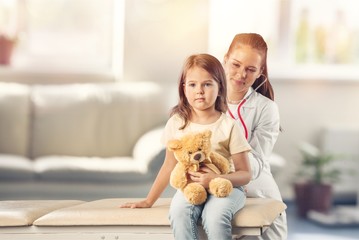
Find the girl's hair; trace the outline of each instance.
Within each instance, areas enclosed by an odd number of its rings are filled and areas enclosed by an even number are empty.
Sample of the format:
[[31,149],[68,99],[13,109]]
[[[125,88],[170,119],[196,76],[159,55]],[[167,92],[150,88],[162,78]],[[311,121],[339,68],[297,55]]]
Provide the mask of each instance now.
[[256,91],[259,93],[267,97],[272,100],[274,100],[274,92],[271,84],[268,77],[267,58],[267,52],[268,48],[266,43],[262,36],[258,34],[254,33],[241,33],[236,35],[235,35],[225,56],[228,57],[235,49],[239,48],[243,45],[246,45],[258,51],[258,52],[262,57],[262,75],[254,82],[252,86],[254,89],[261,83],[267,79],[267,81]]
[[170,115],[178,114],[184,121],[184,125],[179,129],[184,129],[187,125],[189,120],[191,117],[191,110],[192,108],[188,102],[184,92],[184,85],[186,81],[186,76],[189,70],[195,67],[201,68],[208,72],[217,83],[218,83],[219,89],[218,95],[215,104],[215,108],[217,111],[225,113],[227,110],[227,100],[226,76],[222,65],[218,59],[211,55],[207,54],[198,54],[189,56],[185,62],[179,79],[178,86],[179,98],[179,102],[172,110]]

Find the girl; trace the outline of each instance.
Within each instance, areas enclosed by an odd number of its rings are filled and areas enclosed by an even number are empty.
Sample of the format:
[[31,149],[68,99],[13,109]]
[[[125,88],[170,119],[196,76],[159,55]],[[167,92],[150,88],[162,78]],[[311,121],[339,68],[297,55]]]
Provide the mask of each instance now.
[[[244,131],[247,139],[252,149],[249,157],[252,173],[252,181],[247,186],[247,195],[251,197],[272,198],[282,201],[281,195],[278,187],[271,173],[270,166],[268,161],[280,131],[280,122],[279,113],[277,105],[274,101],[274,93],[268,77],[267,58],[267,53],[268,47],[261,35],[254,33],[241,33],[234,37],[224,58],[224,66],[226,74],[228,87],[227,91],[229,104],[228,115],[235,119],[237,123]],[[286,215],[284,211],[280,217],[276,219],[269,229],[266,230],[261,237],[246,237],[243,239],[271,239],[282,240],[287,239],[287,230]]]
[[[247,152],[251,150],[240,129],[232,119],[226,116],[227,107],[226,102],[226,80],[224,70],[220,62],[213,56],[206,54],[191,55],[185,63],[179,82],[179,103],[172,110],[171,116],[166,125],[162,141],[166,144],[168,140],[181,137],[186,133],[208,129],[212,131],[211,141],[213,150],[222,153],[230,162],[232,171],[228,174],[220,176],[231,181],[234,187],[232,192],[227,198],[219,198],[209,195],[205,203],[201,205],[191,205],[185,199],[181,191],[177,191],[171,203],[169,216],[175,239],[198,239],[198,232],[197,227],[198,221],[201,217],[203,227],[209,239],[232,239],[231,222],[233,215],[245,205],[245,192],[241,186],[245,185],[251,180],[250,169]],[[166,150],[165,160],[146,199],[142,201],[133,203],[126,203],[121,207],[136,208],[147,208],[152,206],[167,186],[169,182],[170,174],[177,162],[172,152]],[[197,182],[207,188],[210,181],[218,175],[203,167],[201,172],[190,172],[189,177],[192,181]]]

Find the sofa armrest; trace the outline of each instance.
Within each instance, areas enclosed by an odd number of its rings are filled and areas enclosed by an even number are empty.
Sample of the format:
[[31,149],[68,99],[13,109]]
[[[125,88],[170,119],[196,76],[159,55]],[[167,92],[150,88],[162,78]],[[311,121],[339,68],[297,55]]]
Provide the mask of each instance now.
[[165,146],[161,143],[161,139],[164,129],[164,125],[151,130],[147,132],[139,138],[134,147],[133,152],[133,156],[134,160],[138,163],[139,167],[144,171],[149,172],[156,175],[163,162],[165,157]]

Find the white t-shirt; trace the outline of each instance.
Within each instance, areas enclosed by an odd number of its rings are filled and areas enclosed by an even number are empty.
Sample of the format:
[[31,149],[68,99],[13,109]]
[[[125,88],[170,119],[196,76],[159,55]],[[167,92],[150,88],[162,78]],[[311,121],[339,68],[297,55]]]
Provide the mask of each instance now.
[[185,128],[181,130],[179,128],[183,126],[184,122],[177,114],[173,115],[167,122],[164,133],[162,137],[162,142],[166,145],[169,140],[176,139],[180,138],[187,133],[200,132],[207,130],[211,130],[212,134],[211,138],[212,150],[220,154],[226,158],[229,159],[232,173],[234,171],[234,167],[231,155],[242,152],[251,150],[251,148],[244,136],[243,132],[233,119],[229,117],[223,113],[220,117],[216,122],[209,124],[200,124],[189,122]]

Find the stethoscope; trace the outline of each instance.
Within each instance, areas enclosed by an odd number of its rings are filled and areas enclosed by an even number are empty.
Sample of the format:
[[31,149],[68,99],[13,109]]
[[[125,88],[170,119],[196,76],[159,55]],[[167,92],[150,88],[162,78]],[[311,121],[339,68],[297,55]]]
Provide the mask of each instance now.
[[[238,104],[237,111],[238,117],[243,127],[245,135],[245,138],[248,139],[248,130],[246,125],[240,113],[240,109],[250,97],[253,93],[257,91],[267,80],[267,78],[263,75],[265,78],[265,80],[256,87],[250,94],[240,101],[239,106]],[[231,117],[235,120],[237,120],[233,114],[228,107],[228,112]]]

